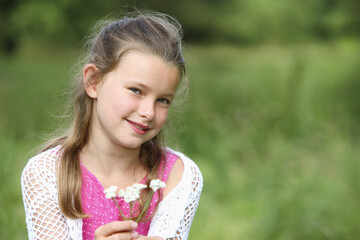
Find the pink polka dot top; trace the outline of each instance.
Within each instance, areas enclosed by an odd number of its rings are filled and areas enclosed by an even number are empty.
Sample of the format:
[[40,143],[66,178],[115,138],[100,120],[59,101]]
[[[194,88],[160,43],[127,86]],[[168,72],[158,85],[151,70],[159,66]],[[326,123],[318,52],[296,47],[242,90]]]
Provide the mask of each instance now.
[[[99,181],[81,162],[82,180],[81,201],[84,212],[90,216],[89,218],[84,218],[82,230],[84,240],[93,240],[95,230],[100,226],[113,221],[117,221],[122,219],[116,205],[112,199],[105,198],[104,189],[103,185]],[[178,156],[168,152],[166,154],[166,159],[162,159],[158,169],[163,169],[163,171],[159,171],[159,177],[162,181],[166,182],[171,171]],[[153,214],[159,201],[159,195],[157,191],[157,194],[154,194],[145,219],[146,219]],[[141,235],[146,236],[149,230],[151,219],[145,222],[140,222],[136,231]],[[130,204],[126,202],[121,198],[117,197],[116,199],[123,213],[128,217],[130,216]],[[139,182],[144,184],[146,181],[146,177]],[[136,210],[138,204],[136,202],[134,209]]]

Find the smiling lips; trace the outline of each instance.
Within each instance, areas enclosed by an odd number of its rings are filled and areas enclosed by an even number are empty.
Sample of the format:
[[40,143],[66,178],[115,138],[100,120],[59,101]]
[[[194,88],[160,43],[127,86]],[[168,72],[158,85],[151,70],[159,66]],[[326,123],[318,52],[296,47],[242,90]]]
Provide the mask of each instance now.
[[126,119],[128,122],[131,128],[137,133],[141,135],[144,135],[150,128],[148,126],[138,123],[131,121],[127,119]]

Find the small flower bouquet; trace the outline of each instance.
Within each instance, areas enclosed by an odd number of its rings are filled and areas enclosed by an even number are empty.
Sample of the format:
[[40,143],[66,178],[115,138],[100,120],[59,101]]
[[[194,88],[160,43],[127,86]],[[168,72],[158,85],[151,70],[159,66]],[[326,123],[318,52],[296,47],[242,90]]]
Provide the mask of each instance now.
[[[144,184],[138,183],[136,183],[131,186],[127,187],[125,190],[121,189],[117,192],[118,188],[117,186],[112,186],[104,190],[105,196],[108,199],[112,199],[116,205],[118,209],[120,214],[124,220],[128,220],[132,218],[133,218],[133,210],[135,202],[140,198],[140,194],[142,190],[148,188],[148,186]],[[152,199],[153,195],[157,190],[161,188],[165,188],[166,184],[162,181],[159,179],[155,179],[150,182],[149,188],[152,189],[151,197],[149,197],[145,203],[143,208],[136,220],[136,222],[139,222],[141,218],[144,214],[148,208]],[[126,217],[115,198],[117,196],[124,199],[124,201],[130,204],[130,218]]]

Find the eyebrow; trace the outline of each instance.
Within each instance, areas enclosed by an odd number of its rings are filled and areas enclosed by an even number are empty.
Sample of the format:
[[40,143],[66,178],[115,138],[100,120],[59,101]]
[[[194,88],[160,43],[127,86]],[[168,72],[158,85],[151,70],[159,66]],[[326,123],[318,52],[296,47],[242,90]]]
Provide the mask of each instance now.
[[167,94],[163,95],[160,96],[165,97],[174,98],[175,94]]

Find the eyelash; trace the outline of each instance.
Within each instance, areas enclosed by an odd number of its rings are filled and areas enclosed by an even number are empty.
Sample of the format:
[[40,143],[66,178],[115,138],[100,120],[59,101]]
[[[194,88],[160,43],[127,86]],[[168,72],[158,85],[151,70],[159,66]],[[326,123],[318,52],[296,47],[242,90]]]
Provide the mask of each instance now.
[[134,87],[130,88],[129,89],[129,90],[136,94],[141,94],[142,93],[141,90],[140,90],[136,88],[132,88]]
[[170,105],[170,101],[169,100],[164,98],[160,98],[159,100],[158,98],[158,102],[162,103],[163,104]]

